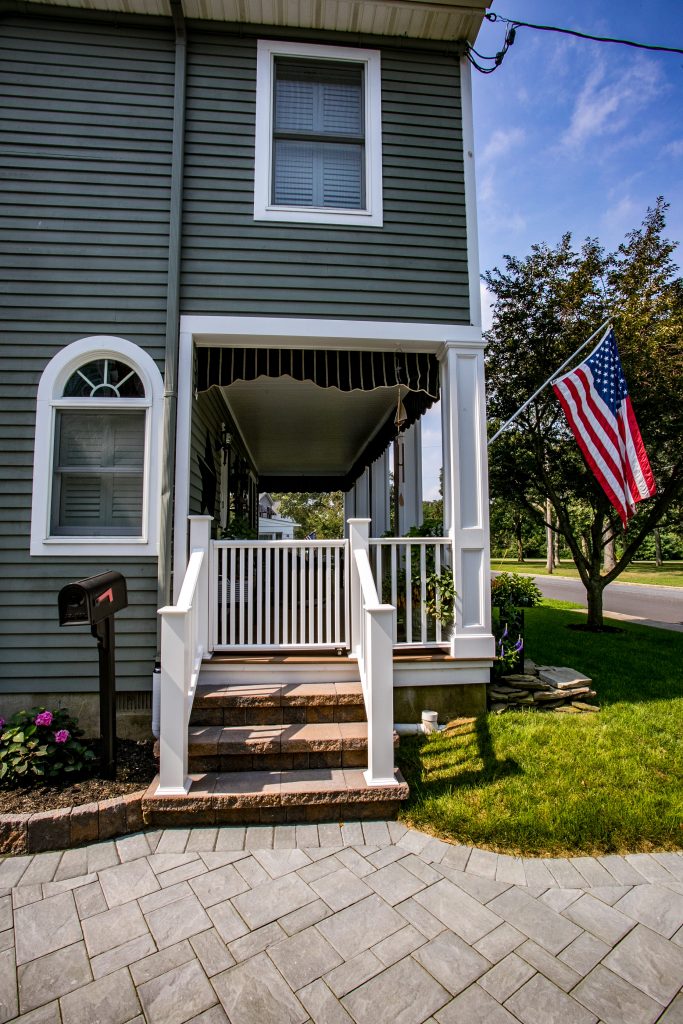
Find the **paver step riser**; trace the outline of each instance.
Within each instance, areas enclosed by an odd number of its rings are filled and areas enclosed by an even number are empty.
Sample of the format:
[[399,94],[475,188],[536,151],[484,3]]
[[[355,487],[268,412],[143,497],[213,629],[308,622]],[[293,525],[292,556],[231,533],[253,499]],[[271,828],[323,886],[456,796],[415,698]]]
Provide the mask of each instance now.
[[267,754],[252,754],[248,752],[228,755],[193,755],[189,752],[188,765],[190,773],[211,772],[278,771],[301,770],[329,768],[367,768],[368,755],[366,748],[357,750],[321,751],[308,751],[288,753],[278,752]]
[[191,725],[219,725],[232,726],[306,724],[366,722],[364,705],[322,705],[300,706],[290,705],[275,707],[242,707],[220,706],[219,702],[212,702],[211,707],[194,704],[190,721]]
[[162,828],[231,825],[315,823],[361,820],[380,820],[395,819],[401,806],[401,801],[350,801],[343,803],[296,804],[268,806],[264,805],[241,808],[214,808],[192,809],[157,806],[155,801],[143,802],[143,814],[146,825]]

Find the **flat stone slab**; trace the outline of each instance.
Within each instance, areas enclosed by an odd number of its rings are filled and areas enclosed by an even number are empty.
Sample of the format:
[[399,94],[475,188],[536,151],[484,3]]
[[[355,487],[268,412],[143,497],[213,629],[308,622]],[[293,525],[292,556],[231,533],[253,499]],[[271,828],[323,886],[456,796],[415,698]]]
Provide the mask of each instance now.
[[557,667],[546,666],[538,668],[538,676],[541,681],[549,684],[558,689],[564,690],[566,689],[570,690],[581,687],[591,687],[592,680],[584,675],[569,667]]
[[[683,1007],[683,855],[679,853],[533,860],[447,844],[394,822],[348,820],[342,826],[330,824],[187,827],[132,836],[129,840],[79,848],[78,855],[54,853],[0,861],[0,875],[11,883],[0,888],[0,1020],[42,1024],[251,1024],[612,1024],[679,1024]],[[313,794],[326,783],[323,773],[309,779]],[[211,786],[197,779],[205,798]]]

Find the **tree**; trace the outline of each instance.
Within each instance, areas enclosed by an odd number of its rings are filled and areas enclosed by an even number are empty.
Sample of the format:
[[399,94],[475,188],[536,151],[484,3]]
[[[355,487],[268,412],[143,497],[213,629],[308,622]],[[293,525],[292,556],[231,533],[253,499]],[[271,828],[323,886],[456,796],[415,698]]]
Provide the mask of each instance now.
[[[522,504],[536,520],[562,533],[587,592],[589,628],[602,629],[603,588],[619,576],[647,536],[683,493],[683,404],[679,398],[683,372],[683,286],[671,257],[676,245],[663,237],[667,205],[661,198],[615,252],[605,252],[596,239],[587,239],[577,253],[567,233],[555,248],[538,243],[524,260],[506,256],[504,270],[495,268],[483,276],[495,299],[492,328],[487,334],[488,413],[494,427],[508,419],[602,322],[611,316],[634,409],[656,480],[658,494],[639,505],[626,531],[584,460],[551,388],[546,388],[489,450],[492,494]],[[614,565],[603,573],[603,551],[614,535],[617,541]],[[543,513],[547,499],[555,516]]]
[[272,494],[273,501],[279,501],[279,514],[294,520],[300,525],[296,532],[299,539],[304,538],[313,533],[316,534],[317,539],[334,539],[341,538],[344,532],[343,515],[343,493],[339,491],[327,493],[309,492]]

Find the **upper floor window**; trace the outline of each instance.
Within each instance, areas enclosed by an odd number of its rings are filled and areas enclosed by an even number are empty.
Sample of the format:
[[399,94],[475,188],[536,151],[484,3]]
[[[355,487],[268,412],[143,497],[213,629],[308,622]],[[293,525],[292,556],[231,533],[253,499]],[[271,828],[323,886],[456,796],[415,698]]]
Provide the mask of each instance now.
[[382,226],[381,110],[380,52],[324,46],[259,41],[258,48],[256,131],[255,218],[318,223],[355,224]]
[[100,554],[115,544],[117,554],[156,554],[158,527],[159,419],[162,388],[160,374],[149,355],[126,340],[100,336],[73,343],[54,357],[42,375],[38,396],[31,548],[31,554]]

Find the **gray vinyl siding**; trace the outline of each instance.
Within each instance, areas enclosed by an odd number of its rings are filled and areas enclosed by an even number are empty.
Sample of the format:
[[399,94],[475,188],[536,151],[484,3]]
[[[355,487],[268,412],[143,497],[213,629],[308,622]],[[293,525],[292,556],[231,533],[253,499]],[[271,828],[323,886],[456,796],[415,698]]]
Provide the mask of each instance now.
[[376,229],[253,221],[253,202],[256,42],[253,38],[240,39],[195,29],[190,36],[185,164],[185,214],[182,306],[184,313],[326,317],[469,323],[467,258],[458,58],[408,49],[382,49],[384,227]]
[[120,690],[149,687],[156,646],[157,559],[29,557],[29,539],[37,385],[44,367],[60,348],[79,338],[100,334],[119,335],[146,349],[163,367],[173,98],[174,40],[167,28],[151,29],[55,19],[4,18],[0,30],[0,234],[0,343],[3,352],[0,379],[0,558],[0,691],[93,690],[97,685],[97,647],[87,628],[60,629],[57,624],[57,593],[65,583],[111,568],[120,570],[128,580],[130,607],[117,617],[117,684]]
[[218,514],[220,491],[220,460],[218,452],[212,451],[213,464],[216,475],[216,499],[215,508],[208,511],[202,508],[202,480],[198,461],[205,456],[207,431],[214,443],[220,434],[221,424],[230,418],[219,388],[211,388],[210,390],[199,395],[193,405],[190,462],[190,483],[189,506],[190,514]]

